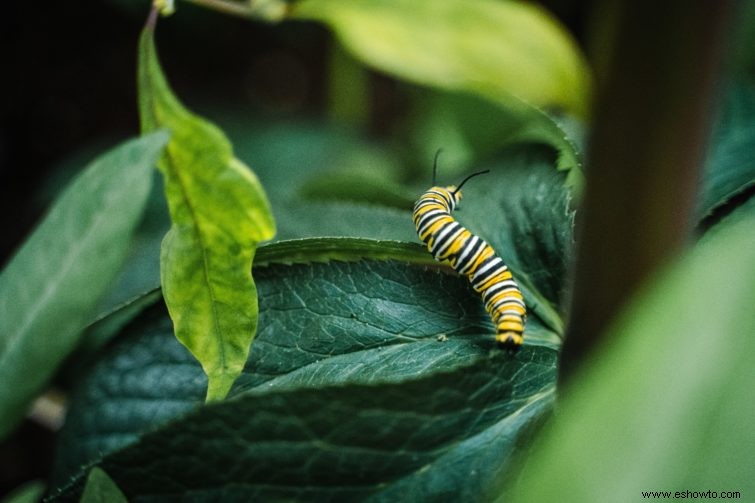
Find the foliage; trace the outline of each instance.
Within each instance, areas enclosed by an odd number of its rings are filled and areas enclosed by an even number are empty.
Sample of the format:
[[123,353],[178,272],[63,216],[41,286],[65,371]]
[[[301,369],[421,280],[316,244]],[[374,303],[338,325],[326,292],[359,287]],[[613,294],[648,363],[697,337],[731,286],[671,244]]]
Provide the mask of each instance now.
[[268,202],[256,177],[242,162],[233,156],[229,142],[217,128],[187,111],[172,94],[160,70],[153,41],[153,27],[148,25],[142,33],[139,49],[139,106],[143,129],[148,132],[161,127],[169,127],[173,136],[159,165],[165,179],[165,193],[173,224],[161,244],[161,284],[177,337],[202,364],[208,378],[207,400],[223,399],[242,369],[256,331],[257,311],[256,289],[250,274],[256,243],[273,237],[275,230]]
[[[47,387],[63,361],[69,408],[48,493],[52,501],[192,500],[489,500],[497,497],[531,501],[607,499],[608,490],[626,493],[703,481],[746,491],[751,468],[748,391],[752,386],[747,333],[752,333],[754,172],[748,149],[755,129],[755,96],[745,83],[729,88],[713,137],[696,216],[703,237],[690,254],[653,281],[614,325],[610,344],[596,349],[599,365],[585,370],[563,394],[558,416],[541,430],[553,413],[559,352],[564,332],[581,165],[578,147],[591,91],[589,71],[573,41],[545,11],[520,2],[368,0],[336,1],[303,0],[289,4],[273,1],[266,13],[229,1],[244,17],[319,22],[332,29],[354,64],[376,69],[401,82],[413,112],[399,141],[420,151],[421,169],[396,152],[396,138],[365,139],[364,131],[314,119],[278,122],[261,117],[237,119],[228,109],[215,114],[219,127],[188,110],[172,92],[158,61],[150,23],[139,41],[138,104],[144,135],[104,155],[77,178],[0,276],[0,377],[10,385],[0,391],[0,434],[9,434],[33,399]],[[441,138],[451,144],[449,169],[441,161],[440,180],[453,183],[465,162],[491,172],[467,184],[456,218],[490,243],[506,261],[523,290],[529,313],[523,349],[511,354],[494,347],[492,323],[468,282],[437,262],[419,244],[409,215],[414,197],[428,186],[431,155]],[[159,166],[165,192],[153,188],[152,165]],[[358,118],[364,111],[340,109],[330,117]],[[360,107],[367,93],[358,93],[340,107]]]
[[751,308],[755,295],[755,217],[752,204],[738,215],[667,272],[616,321],[610,345],[601,349],[600,362],[578,378],[579,386],[567,389],[557,418],[540,438],[512,501],[592,501],[612,499],[614,494],[637,495],[643,490],[739,491],[750,495],[755,488],[751,475],[754,434],[750,424],[755,411],[750,395],[755,383],[755,371],[751,362],[755,341],[755,311]]
[[75,179],[58,199],[45,218],[5,268],[0,276],[0,378],[4,384],[0,389],[0,437],[7,435],[22,417],[28,405],[45,387],[64,358],[76,347],[84,328],[96,305],[125,258],[131,233],[139,222],[152,181],[149,171],[168,137],[161,132],[125,143],[94,161]]

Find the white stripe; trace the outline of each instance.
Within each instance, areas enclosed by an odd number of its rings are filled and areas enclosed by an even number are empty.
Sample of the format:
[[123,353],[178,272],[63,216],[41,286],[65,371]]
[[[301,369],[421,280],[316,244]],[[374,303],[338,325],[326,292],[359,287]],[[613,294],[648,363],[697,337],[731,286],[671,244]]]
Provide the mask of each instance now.
[[[464,262],[469,254],[475,247],[480,240],[476,235],[472,235],[465,245],[457,261],[457,264]],[[457,272],[462,273],[464,272],[461,269]],[[467,268],[469,265],[467,263]]]
[[437,252],[440,254],[445,253],[449,249],[453,243],[459,236],[462,233],[466,230],[463,226],[459,225],[459,227],[456,232],[447,239],[447,243]]
[[498,257],[494,256],[490,258],[488,263],[477,271],[472,278],[472,282],[475,282],[478,278],[482,276],[493,267],[497,267],[504,262]]

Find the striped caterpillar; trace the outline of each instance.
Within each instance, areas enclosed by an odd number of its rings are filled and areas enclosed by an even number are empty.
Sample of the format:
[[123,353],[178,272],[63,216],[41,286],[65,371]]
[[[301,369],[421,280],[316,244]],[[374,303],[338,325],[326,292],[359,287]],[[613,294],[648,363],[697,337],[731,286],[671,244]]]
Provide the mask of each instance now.
[[509,269],[486,241],[474,235],[455,220],[451,214],[462,198],[461,187],[472,177],[488,172],[488,170],[474,173],[466,177],[458,186],[439,187],[435,185],[435,176],[439,151],[435,157],[433,172],[433,185],[414,204],[413,219],[419,238],[426,244],[429,251],[436,260],[447,263],[458,273],[467,277],[475,290],[481,294],[486,310],[490,315],[496,330],[496,342],[504,347],[517,348],[522,344],[526,315],[526,309],[522,294]]

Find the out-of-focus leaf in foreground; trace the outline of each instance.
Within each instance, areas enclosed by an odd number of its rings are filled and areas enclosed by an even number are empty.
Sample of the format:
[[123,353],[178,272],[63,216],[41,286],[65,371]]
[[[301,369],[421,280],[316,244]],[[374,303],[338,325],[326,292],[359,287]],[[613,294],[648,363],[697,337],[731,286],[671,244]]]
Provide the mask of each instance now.
[[43,497],[45,490],[45,484],[39,480],[34,480],[14,489],[3,497],[2,503],[38,503]]
[[[526,141],[547,143],[559,152],[558,167],[570,173],[566,184],[579,188],[582,180],[580,159],[575,145],[564,130],[542,109],[555,108],[582,118],[587,114],[591,85],[591,77],[586,61],[569,35],[546,11],[532,4],[512,1],[474,0],[448,0],[441,2],[421,0],[303,0],[292,7],[292,18],[320,21],[332,28],[345,48],[362,62],[381,71],[412,82],[450,92],[451,96],[477,95],[488,100],[483,118],[498,122],[485,136],[494,136],[497,145]],[[426,144],[422,146],[433,150],[437,147]]]
[[618,320],[594,365],[572,379],[577,385],[567,390],[556,421],[544,432],[519,484],[513,489],[515,502],[635,500],[641,498],[641,491],[739,491],[743,497],[755,493],[752,447],[755,443],[753,390],[755,386],[755,366],[751,363],[755,348],[755,214],[750,210],[716,226],[716,233],[703,240],[689,255],[660,277]]
[[535,5],[512,1],[472,0],[448,0],[441,2],[426,0],[302,0],[293,6],[293,17],[321,21],[331,26],[345,47],[361,60],[381,70],[418,83],[454,90],[473,91],[499,102],[510,102],[513,96],[538,106],[559,106],[580,116],[585,116],[590,87],[587,66],[574,41],[552,17]]
[[158,132],[143,138],[127,142],[95,160],[70,184],[0,275],[0,383],[0,437],[6,435],[23,415],[28,405],[44,388],[60,364],[76,346],[82,331],[99,300],[122,265],[132,233],[139,221],[152,183],[151,169],[168,139],[164,132]]
[[139,49],[139,102],[142,125],[145,132],[160,127],[170,128],[173,136],[159,165],[165,180],[165,189],[172,225],[161,246],[161,282],[165,299],[175,326],[175,335],[201,363],[209,378],[207,400],[223,398],[242,369],[256,331],[258,313],[256,288],[250,273],[257,242],[273,238],[275,228],[269,204],[258,179],[241,161],[234,157],[230,143],[217,127],[189,112],[172,93],[160,69],[153,38],[153,29],[148,25],[142,33]]

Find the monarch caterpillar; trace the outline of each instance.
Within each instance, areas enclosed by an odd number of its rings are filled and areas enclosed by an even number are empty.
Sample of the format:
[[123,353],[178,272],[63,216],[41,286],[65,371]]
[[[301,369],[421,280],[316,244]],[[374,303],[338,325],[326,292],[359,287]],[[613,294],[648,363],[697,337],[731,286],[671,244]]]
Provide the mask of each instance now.
[[489,170],[474,173],[468,176],[457,186],[440,187],[435,185],[439,149],[435,156],[433,171],[433,185],[416,201],[413,211],[413,219],[418,236],[427,246],[428,250],[438,261],[448,263],[457,273],[467,276],[474,289],[480,294],[496,328],[496,342],[505,347],[517,348],[522,344],[526,313],[526,308],[521,291],[508,268],[487,242],[472,233],[456,221],[451,215],[462,197],[461,188],[472,177],[489,172]]

